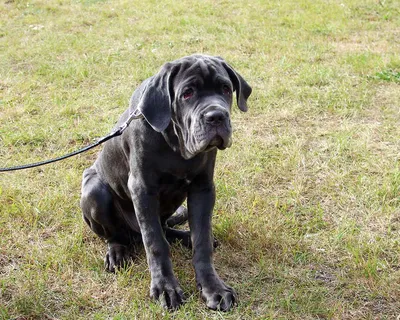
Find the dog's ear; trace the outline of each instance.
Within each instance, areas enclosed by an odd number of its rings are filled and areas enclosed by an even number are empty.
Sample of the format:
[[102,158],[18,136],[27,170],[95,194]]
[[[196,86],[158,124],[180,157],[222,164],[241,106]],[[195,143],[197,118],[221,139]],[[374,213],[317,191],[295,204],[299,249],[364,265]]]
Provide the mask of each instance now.
[[146,86],[140,99],[137,107],[143,115],[146,120],[155,131],[160,132],[164,131],[168,126],[171,120],[171,106],[173,99],[173,92],[172,85],[173,79],[177,72],[177,65],[170,63],[166,63],[157,74],[150,79]]
[[241,75],[234,70],[231,66],[224,61],[221,57],[217,57],[222,63],[223,66],[227,72],[233,84],[234,88],[236,92],[237,104],[240,110],[244,112],[248,110],[247,104],[247,100],[250,95],[252,91],[252,89],[247,82],[243,79]]

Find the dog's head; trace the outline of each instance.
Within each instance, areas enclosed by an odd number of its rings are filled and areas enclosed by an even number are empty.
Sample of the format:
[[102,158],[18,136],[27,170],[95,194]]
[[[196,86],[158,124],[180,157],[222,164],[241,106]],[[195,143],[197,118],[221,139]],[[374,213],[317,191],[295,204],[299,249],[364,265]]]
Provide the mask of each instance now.
[[193,55],[165,64],[157,74],[150,79],[139,102],[138,108],[152,128],[159,132],[164,132],[170,124],[178,138],[180,152],[185,159],[190,159],[200,152],[207,151],[213,148],[224,149],[230,146],[232,132],[230,118],[233,92],[236,92],[236,101],[240,110],[247,111],[247,99],[251,93],[251,88],[241,76],[221,58],[202,55]]

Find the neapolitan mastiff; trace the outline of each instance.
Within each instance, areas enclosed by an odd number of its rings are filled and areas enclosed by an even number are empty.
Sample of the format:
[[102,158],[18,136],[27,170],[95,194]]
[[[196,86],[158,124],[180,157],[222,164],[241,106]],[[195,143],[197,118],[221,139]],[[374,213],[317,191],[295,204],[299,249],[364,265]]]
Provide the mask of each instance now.
[[[193,250],[193,261],[198,289],[209,308],[227,311],[235,304],[236,292],[223,282],[217,274],[213,264],[213,241],[211,219],[215,198],[213,178],[217,149],[222,150],[230,146],[232,132],[230,118],[233,91],[236,92],[237,106],[243,111],[247,110],[246,102],[252,89],[241,76],[221,58],[202,55],[192,55],[165,64],[157,74],[144,81],[133,93],[129,107],[117,123],[117,127],[122,125],[135,110],[143,115],[142,119],[132,121],[122,135],[107,142],[94,164],[83,172],[81,205],[84,219],[93,231],[107,241],[108,249],[105,259],[105,268],[111,272],[128,260],[135,244],[143,242],[151,275],[150,296],[167,308],[174,309],[183,303],[183,292],[172,270],[168,242],[178,239]],[[177,230],[170,227],[188,219],[190,231]],[[181,206],[187,198],[187,209]]]

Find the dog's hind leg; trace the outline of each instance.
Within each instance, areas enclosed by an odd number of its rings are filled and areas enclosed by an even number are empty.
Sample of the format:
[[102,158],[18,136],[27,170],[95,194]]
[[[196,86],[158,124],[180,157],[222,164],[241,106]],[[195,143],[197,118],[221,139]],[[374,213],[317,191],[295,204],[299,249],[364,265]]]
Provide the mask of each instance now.
[[106,240],[108,246],[108,250],[105,259],[104,264],[107,271],[114,272],[116,268],[122,266],[130,260],[134,242],[140,238],[140,234],[135,234],[118,215],[114,202],[113,195],[108,185],[102,182],[94,168],[92,167],[84,171],[83,178],[82,187],[81,206],[84,220],[94,232],[100,237]]
[[166,220],[166,226],[171,228],[177,225],[181,225],[188,221],[188,213],[187,208],[183,207],[185,206],[180,206],[173,215]]
[[[181,242],[182,245],[190,249],[192,248],[191,236],[190,231],[174,229],[173,227],[175,226],[184,224],[188,219],[188,211],[184,206],[180,206],[173,215],[166,220],[164,230],[166,238],[169,243],[177,242]],[[219,244],[218,241],[214,238],[213,245],[215,249]]]
[[186,247],[191,249],[192,247],[190,232],[191,231],[184,230],[180,230],[167,227],[164,227],[165,236],[167,240],[170,244],[176,242],[181,242],[182,245]]

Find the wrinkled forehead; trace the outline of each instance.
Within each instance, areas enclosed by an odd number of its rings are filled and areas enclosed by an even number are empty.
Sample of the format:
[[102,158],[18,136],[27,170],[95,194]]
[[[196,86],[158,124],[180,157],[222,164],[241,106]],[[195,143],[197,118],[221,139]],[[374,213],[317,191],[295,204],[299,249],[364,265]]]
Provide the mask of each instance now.
[[176,89],[182,88],[193,85],[197,87],[203,87],[212,86],[216,83],[225,83],[230,84],[230,80],[229,76],[227,72],[223,66],[218,60],[206,57],[196,58],[191,57],[188,59],[180,61],[181,65],[180,69],[174,81]]

